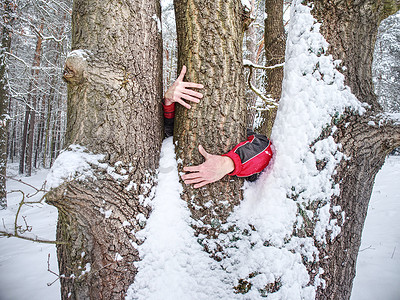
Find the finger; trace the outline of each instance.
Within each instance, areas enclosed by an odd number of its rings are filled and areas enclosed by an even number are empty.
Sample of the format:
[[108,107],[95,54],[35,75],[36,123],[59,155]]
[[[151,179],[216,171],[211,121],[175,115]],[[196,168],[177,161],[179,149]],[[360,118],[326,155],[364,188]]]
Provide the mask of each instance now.
[[183,171],[188,172],[199,172],[200,170],[199,166],[186,166],[188,167],[184,167],[183,170]]
[[176,100],[176,102],[177,102],[186,108],[189,109],[192,107],[184,101],[180,99]]
[[200,101],[199,99],[185,94],[184,94],[180,97],[182,98],[189,101],[196,103],[199,103]]
[[205,87],[201,84],[200,84],[192,82],[183,82],[181,83],[185,86],[183,87],[195,88],[202,89]]
[[198,184],[203,182],[206,180],[203,178],[194,178],[196,179],[184,180],[184,183],[188,185],[191,184]]
[[207,159],[209,155],[203,147],[204,146],[200,145],[199,146],[198,148],[201,155],[204,156],[205,159]]
[[196,184],[192,187],[196,188],[199,188],[204,186],[212,182],[208,181],[204,181],[198,184]]
[[200,99],[203,98],[203,94],[190,89],[187,89],[185,88],[180,91],[183,94],[189,95]]
[[202,177],[200,173],[196,172],[194,173],[190,173],[182,175],[181,177],[184,181],[192,179],[194,179]]
[[186,71],[186,67],[185,64],[182,68],[181,72],[178,78],[176,79],[182,81],[185,75]]

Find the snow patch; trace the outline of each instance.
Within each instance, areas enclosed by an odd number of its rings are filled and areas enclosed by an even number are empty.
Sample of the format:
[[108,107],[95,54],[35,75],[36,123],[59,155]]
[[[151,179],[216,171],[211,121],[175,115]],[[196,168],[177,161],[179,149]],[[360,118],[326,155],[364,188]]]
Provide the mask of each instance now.
[[162,27],[160,18],[155,14],[152,17],[152,19],[156,22],[158,31],[160,34],[162,31]]
[[66,150],[62,151],[55,161],[46,179],[47,183],[47,187],[51,188],[55,188],[60,185],[65,181],[68,181],[74,179],[79,180],[83,180],[86,178],[95,178],[92,169],[92,165],[99,165],[99,161],[104,160],[104,155],[98,154],[96,155],[88,151],[85,147],[78,145],[70,145]]
[[76,49],[78,50],[74,50],[68,53],[67,58],[72,57],[78,57],[84,59],[82,60],[86,60],[88,59],[90,55],[90,51],[81,49]]

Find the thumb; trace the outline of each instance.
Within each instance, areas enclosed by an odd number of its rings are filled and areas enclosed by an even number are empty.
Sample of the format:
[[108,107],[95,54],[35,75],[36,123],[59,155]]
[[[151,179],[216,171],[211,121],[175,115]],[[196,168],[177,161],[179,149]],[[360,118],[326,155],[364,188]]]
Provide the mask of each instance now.
[[198,148],[201,155],[204,156],[205,159],[207,159],[209,155],[203,147],[204,146],[200,145],[199,146]]

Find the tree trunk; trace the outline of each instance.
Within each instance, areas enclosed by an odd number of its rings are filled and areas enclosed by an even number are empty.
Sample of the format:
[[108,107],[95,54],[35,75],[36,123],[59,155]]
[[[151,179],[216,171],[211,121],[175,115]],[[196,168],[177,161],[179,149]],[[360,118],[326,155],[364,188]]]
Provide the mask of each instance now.
[[[283,0],[267,0],[265,3],[265,12],[267,15],[264,22],[265,26],[264,36],[266,65],[267,67],[282,64],[285,59],[286,38],[284,29],[283,16]],[[279,67],[265,70],[265,88],[266,94],[278,103],[281,96],[283,75],[283,67]],[[263,110],[261,113],[261,122],[259,132],[268,136],[270,136],[277,112],[277,107]]]
[[[257,55],[257,29],[254,24],[250,24],[248,28],[245,33],[245,43],[246,47],[245,58],[249,60],[255,64],[258,64]],[[247,104],[247,115],[246,126],[249,128],[253,128],[254,118],[256,113],[255,108],[257,97],[255,93],[249,89],[245,89],[245,96]],[[256,77],[256,72],[253,72],[251,77],[249,80],[250,71],[245,72],[246,79],[251,81],[254,84]],[[250,3],[251,7],[251,11],[254,11],[258,8],[256,8],[255,0],[251,0]]]
[[[209,152],[215,154],[222,154],[227,152],[237,144],[245,139],[246,115],[246,103],[244,99],[244,86],[242,52],[242,43],[243,35],[242,8],[239,1],[210,0],[206,1],[192,0],[174,0],[178,43],[178,64],[180,69],[183,64],[187,66],[186,80],[201,83],[205,86],[202,91],[204,97],[199,104],[194,104],[189,111],[178,105],[175,124],[174,138],[177,143],[177,157],[183,160],[179,167],[199,164],[203,161],[197,149],[200,144]],[[197,232],[210,237],[216,236],[221,230],[221,224],[225,223],[230,213],[242,198],[242,180],[227,176],[220,181],[198,189],[188,186],[184,187],[183,198],[187,201],[193,217],[196,222],[193,226]]]
[[2,23],[2,30],[0,54],[0,209],[5,209],[7,205],[6,194],[6,181],[7,151],[8,113],[7,111],[9,94],[8,93],[8,84],[6,52],[10,52],[11,42],[11,28],[14,18],[12,15],[14,8],[14,4],[8,0],[3,1],[4,13]]
[[[333,118],[332,125],[338,128],[337,134],[332,134],[336,142],[342,145],[342,151],[349,159],[341,161],[333,178],[340,187],[340,195],[332,197],[332,205],[341,207],[345,212],[345,219],[337,218],[342,222],[341,232],[334,240],[324,244],[317,243],[320,254],[320,260],[317,266],[324,269],[325,288],[320,287],[317,292],[317,299],[350,299],[352,284],[355,275],[356,261],[359,249],[363,227],[375,177],[385,160],[386,155],[393,149],[400,144],[400,130],[398,124],[380,115],[381,109],[377,101],[372,82],[371,67],[376,36],[383,7],[382,3],[378,4],[371,0],[364,0],[354,4],[338,1],[314,1],[313,15],[322,23],[321,31],[330,45],[329,52],[336,59],[340,59],[346,68],[341,69],[352,92],[360,101],[368,103],[370,106],[365,114],[361,116],[349,113]],[[331,219],[338,217],[331,210]]]
[[[66,144],[79,144],[91,152],[105,155],[100,165],[92,165],[92,176],[83,180],[70,180],[49,193],[47,201],[56,206],[59,211],[57,238],[69,244],[57,246],[60,273],[66,275],[60,279],[62,299],[123,299],[137,272],[134,262],[140,260],[135,245],[141,242],[135,238],[135,232],[142,229],[150,211],[149,203],[153,196],[154,177],[158,162],[162,136],[162,117],[160,103],[162,91],[162,62],[160,16],[160,6],[158,1],[137,1],[109,2],[76,0],[73,5],[72,36],[72,48],[76,50],[67,59],[64,76],[68,84],[68,113],[66,139]],[[56,159],[63,162],[63,154]]]
[[44,24],[42,23],[40,27],[39,34],[37,37],[37,41],[36,46],[34,58],[32,66],[32,83],[30,83],[30,89],[31,105],[29,121],[29,129],[27,142],[26,157],[25,163],[26,167],[26,175],[31,177],[32,170],[32,166],[33,148],[35,131],[36,111],[37,101],[38,95],[38,91],[39,79],[38,81],[39,73],[39,68],[41,61],[42,45],[43,39],[41,35],[43,31]]
[[20,157],[19,166],[19,174],[21,174],[25,173],[25,168],[26,152],[26,148],[28,136],[28,132],[29,118],[31,109],[29,105],[25,105],[25,113],[24,122],[21,139]]

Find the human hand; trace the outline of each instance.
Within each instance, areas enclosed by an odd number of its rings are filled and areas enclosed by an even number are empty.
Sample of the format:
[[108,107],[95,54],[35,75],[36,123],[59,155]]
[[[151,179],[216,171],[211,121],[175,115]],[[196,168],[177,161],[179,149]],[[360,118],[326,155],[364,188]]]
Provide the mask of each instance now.
[[179,76],[173,84],[169,87],[164,96],[165,100],[165,105],[169,105],[176,102],[189,109],[192,107],[184,101],[190,101],[198,104],[200,100],[204,95],[189,88],[194,88],[203,89],[204,85],[191,82],[184,82],[183,79],[185,75],[186,71],[186,66],[183,66],[181,72]]
[[235,169],[234,163],[232,159],[226,156],[215,155],[207,153],[203,147],[199,144],[199,151],[205,159],[205,162],[199,165],[195,166],[184,167],[183,170],[189,173],[182,175],[182,179],[184,180],[185,184],[194,184],[194,188],[199,188],[205,185],[219,180],[227,174],[231,173]]

